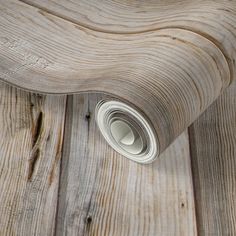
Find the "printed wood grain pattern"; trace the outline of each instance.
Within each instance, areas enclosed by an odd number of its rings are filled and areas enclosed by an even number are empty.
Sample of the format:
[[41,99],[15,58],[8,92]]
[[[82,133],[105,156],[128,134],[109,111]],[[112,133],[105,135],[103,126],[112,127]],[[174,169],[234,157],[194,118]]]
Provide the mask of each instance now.
[[[131,1],[99,1],[98,5],[95,0],[83,1],[43,1],[25,0],[21,1],[13,0],[6,1],[2,0],[0,26],[2,36],[1,43],[2,59],[8,67],[1,70],[2,79],[28,89],[33,89],[43,92],[78,92],[84,89],[100,89],[96,80],[104,80],[115,75],[117,79],[124,76],[133,77],[140,77],[136,74],[125,74],[124,69],[129,72],[132,66],[142,66],[135,58],[142,55],[142,65],[146,77],[150,76],[150,68],[155,67],[157,76],[161,62],[156,59],[160,53],[156,47],[160,44],[158,35],[166,36],[165,32],[171,31],[171,37],[179,36],[174,30],[187,33],[182,41],[191,41],[193,32],[210,41],[221,50],[230,66],[231,71],[235,70],[236,51],[235,46],[236,34],[234,26],[236,22],[236,5],[234,1],[221,0],[195,1],[190,0],[168,1]],[[195,59],[194,55],[179,57],[175,54],[175,59],[181,65],[182,61]],[[82,79],[91,84],[92,78],[98,87],[94,88],[90,85],[83,87]],[[93,26],[93,22],[89,19],[92,14],[98,26]],[[31,72],[37,73],[32,84]],[[123,33],[118,30],[123,26],[127,29]],[[172,49],[166,52],[171,58]],[[43,83],[47,74],[47,86]],[[68,76],[61,76],[62,71]],[[208,54],[210,48],[205,48]],[[27,83],[30,77],[31,83]],[[113,28],[110,33],[109,27]],[[113,20],[113,16],[118,19]],[[186,52],[183,48],[182,53]],[[103,28],[98,30],[99,26]],[[129,64],[131,59],[133,63]],[[28,29],[35,29],[34,31]]]
[[124,235],[176,235],[187,236],[196,235],[196,226],[193,193],[187,132],[180,136],[171,147],[162,154],[160,159],[151,165],[140,165],[125,158],[114,152],[107,144],[99,132],[94,119],[94,108],[98,101],[105,97],[95,94],[69,96],[67,110],[61,175],[59,197],[59,206],[57,218],[56,235],[111,235],[115,236]]
[[[220,48],[209,39],[188,30],[180,29],[165,29],[137,34],[114,34],[100,32],[84,28],[39,9],[15,0],[1,2],[0,27],[0,61],[2,61],[0,71],[0,78],[6,81],[27,89],[53,93],[69,93],[74,92],[97,91],[110,94],[133,107],[143,115],[153,128],[154,135],[157,142],[157,156],[161,153],[218,97],[223,89],[228,86],[231,80],[229,64]],[[228,48],[227,40],[223,42]]]
[[193,175],[193,179],[195,188],[197,218],[198,226],[198,231],[200,236],[210,235],[215,236],[227,235],[231,236],[236,235],[236,150],[236,83],[234,82],[231,87],[227,89],[224,93],[189,129]]
[[[157,1],[153,0],[141,1],[136,0],[132,1],[117,0],[109,1],[100,0],[99,3],[95,0],[82,0],[78,1],[74,0],[68,1],[44,0],[40,1],[34,0],[20,0],[23,2],[36,7],[65,20],[72,22],[80,26],[95,31],[117,34],[134,34],[138,37],[145,32],[171,28],[185,29],[199,34],[212,41],[223,51],[227,58],[232,70],[235,71],[236,65],[236,50],[235,46],[236,33],[234,25],[236,24],[236,5],[235,1],[227,0],[208,0],[204,1],[200,0],[196,1],[192,0],[177,0]],[[234,72],[231,76],[235,76]]]
[[1,189],[0,194],[0,235],[4,236],[29,235],[53,235],[57,204],[59,171],[64,123],[65,96],[44,96],[27,93],[1,83],[0,86],[0,185]]
[[234,26],[229,23],[235,20],[235,5],[233,1],[221,0],[200,0],[196,1],[192,0],[149,0],[143,1],[135,0],[131,1],[123,0],[112,0],[108,1],[102,0],[98,1],[94,0],[73,0],[69,1],[63,0],[43,0],[39,1],[35,0],[21,0],[21,1],[46,11],[61,18],[87,28],[97,31],[124,34],[139,33],[173,27],[178,28],[183,28],[197,31],[200,33],[208,35],[220,36],[218,29],[225,25],[226,27],[222,29],[221,35],[230,33],[230,27],[232,30]]

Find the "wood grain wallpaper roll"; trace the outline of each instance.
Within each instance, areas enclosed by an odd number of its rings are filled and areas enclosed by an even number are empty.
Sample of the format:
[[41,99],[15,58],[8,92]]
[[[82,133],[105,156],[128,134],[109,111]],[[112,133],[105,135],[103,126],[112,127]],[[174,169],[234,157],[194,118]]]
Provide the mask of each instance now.
[[0,78],[6,82],[28,90],[41,93],[64,94],[95,91],[110,95],[108,101],[101,101],[97,107],[97,121],[102,133],[113,148],[125,156],[138,162],[145,163],[151,162],[207,108],[235,78],[236,56],[236,1],[195,1],[189,0],[169,1],[98,1],[63,1],[59,2],[46,0],[41,1],[31,0],[25,0],[21,1],[13,0],[6,1],[0,0]]

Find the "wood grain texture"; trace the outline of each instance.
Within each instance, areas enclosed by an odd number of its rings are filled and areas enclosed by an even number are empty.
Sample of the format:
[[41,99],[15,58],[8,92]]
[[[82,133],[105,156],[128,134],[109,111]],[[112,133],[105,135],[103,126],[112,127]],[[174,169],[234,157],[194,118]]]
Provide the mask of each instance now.
[[[220,35],[232,33],[229,29],[233,30],[233,20],[235,23],[235,4],[233,1],[221,0],[200,0],[196,1],[190,0],[149,0],[143,1],[135,0],[131,1],[123,0],[97,0],[79,0],[81,1],[73,0],[69,1],[63,0],[58,1],[54,0],[43,0],[39,1],[35,0],[20,0],[23,2],[41,9],[59,17],[95,31],[99,31],[120,34],[141,33],[147,31],[152,31],[170,27],[177,28],[182,28],[199,31],[207,35],[214,35],[217,39]],[[217,31],[220,27],[222,30],[221,34]],[[222,25],[228,26],[224,29]]]
[[142,1],[136,0],[132,1],[116,0],[100,0],[99,5],[97,0],[82,0],[78,1],[74,0],[68,1],[44,0],[40,1],[34,0],[21,0],[21,1],[38,8],[63,19],[83,27],[96,31],[117,34],[136,34],[138,38],[143,32],[154,31],[170,28],[186,29],[199,34],[209,39],[213,42],[224,52],[232,70],[232,76],[235,76],[236,62],[236,50],[235,46],[236,32],[235,28],[236,20],[236,5],[235,1],[227,0],[200,0],[196,1],[192,0],[154,0]]
[[231,87],[227,89],[224,93],[189,129],[190,138],[193,178],[195,189],[198,229],[199,235],[219,236],[223,235],[228,236],[236,235],[236,160],[236,83],[234,82]]
[[67,112],[60,185],[56,235],[110,235],[114,236],[125,235],[166,235],[185,236],[196,235],[196,226],[192,182],[187,132],[179,137],[176,141],[161,157],[154,165],[140,165],[121,156],[111,149],[100,134],[94,120],[94,108],[98,101],[105,97],[95,94],[69,96]]
[[[94,91],[110,94],[112,98],[125,102],[141,112],[154,129],[160,153],[179,135],[210,105],[235,78],[236,58],[236,2],[223,0],[133,1],[100,1],[90,0],[72,1],[0,0],[0,79],[28,90],[55,94]],[[104,96],[90,95],[70,96],[68,105],[64,151],[60,180],[58,212],[56,217],[57,198],[59,179],[60,152],[63,135],[65,97],[37,96],[5,86],[1,86],[0,114],[0,150],[3,157],[0,161],[0,184],[3,190],[0,194],[0,234],[11,235],[51,235],[55,232],[59,235],[133,235],[196,235],[196,227],[187,134],[183,134],[152,166],[141,166],[122,158],[108,147],[96,128],[93,111],[96,104]],[[235,120],[235,83],[217,101],[189,130],[191,144],[192,162],[197,210],[198,232],[202,235],[235,235],[235,229]]]
[[1,188],[0,195],[0,235],[6,236],[25,235],[52,235],[54,231],[54,227],[57,203],[59,176],[59,171],[64,123],[65,96],[56,97],[48,96],[42,96],[21,91],[1,83],[0,86],[0,184]]
[[93,91],[98,91],[111,94],[116,98],[129,104],[142,113],[149,122],[155,134],[158,148],[160,153],[198,117],[219,95],[224,88],[228,86],[231,80],[229,67],[224,55],[214,43],[198,34],[182,29],[166,29],[138,34],[129,34],[119,35],[99,32],[84,28],[31,6],[15,0],[10,0],[1,4],[2,9],[0,17],[1,63],[0,77],[6,81],[28,89],[44,92],[63,93]]
[[236,2],[231,0],[200,0],[196,1],[192,0],[169,0],[165,1],[161,0],[156,1],[154,0],[142,1],[136,0],[132,1],[116,0],[100,0],[99,3],[95,0],[84,0],[78,1],[74,0],[68,1],[45,0],[41,1],[33,0],[20,0],[23,2],[36,7],[51,14],[80,26],[95,31],[116,34],[118,41],[121,34],[134,34],[138,39],[144,32],[157,31],[161,29],[171,29],[169,28],[185,29],[203,36],[211,41],[221,49],[225,56],[230,66],[232,79],[235,79],[236,59],[236,46],[235,48],[236,32],[235,28],[236,22]]
[[[220,77],[220,82],[224,81],[224,87],[229,84],[228,65],[222,53],[216,45],[207,39],[190,31],[181,29],[165,29],[138,34],[126,35],[117,35],[95,31],[84,28],[43,11],[15,0],[2,1],[0,18],[1,46],[1,79],[31,91],[36,90],[40,92],[57,93],[65,93],[89,91],[98,91],[110,93],[118,96],[115,91],[119,90],[119,96],[127,98],[119,86],[128,87],[135,81],[141,88],[134,87],[132,91],[147,89],[146,83],[155,87],[161,82],[164,84],[175,75],[179,83],[188,78],[189,83],[200,81],[204,77],[206,81],[205,88],[208,82],[213,80],[215,84],[219,83],[218,79],[213,79]],[[204,69],[208,71],[209,75],[204,74]],[[112,91],[112,85],[118,89]],[[194,87],[189,85],[189,90]],[[153,94],[158,91],[153,90]]]

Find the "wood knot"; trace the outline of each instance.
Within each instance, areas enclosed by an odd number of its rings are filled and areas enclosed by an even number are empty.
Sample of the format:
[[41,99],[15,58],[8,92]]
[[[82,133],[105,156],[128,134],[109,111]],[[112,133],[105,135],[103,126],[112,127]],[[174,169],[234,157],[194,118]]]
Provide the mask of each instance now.
[[85,116],[85,119],[88,120],[91,118],[91,113],[89,112],[87,112]]
[[87,216],[86,221],[87,224],[90,224],[92,221],[92,217],[91,216]]

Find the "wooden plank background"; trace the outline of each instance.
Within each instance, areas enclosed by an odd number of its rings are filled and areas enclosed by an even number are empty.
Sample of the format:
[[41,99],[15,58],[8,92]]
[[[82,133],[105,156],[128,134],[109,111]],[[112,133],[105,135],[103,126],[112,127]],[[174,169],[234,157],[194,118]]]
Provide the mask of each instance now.
[[42,96],[25,92],[4,84],[0,85],[0,184],[1,188],[0,197],[0,235],[165,235],[235,235],[235,216],[236,212],[235,195],[235,168],[236,121],[235,100],[236,87],[235,82],[205,113],[162,154],[161,158],[151,165],[143,165],[137,164],[122,157],[111,149],[102,138],[94,121],[94,108],[96,104],[103,96],[98,94],[88,94],[68,96],[66,105],[66,96]]
[[0,185],[1,189],[0,194],[0,235],[6,236],[11,235],[52,235],[54,231],[55,218],[57,205],[61,149],[63,136],[64,126],[65,104],[66,96],[42,96],[21,91],[1,83],[0,86]]
[[196,200],[196,209],[199,235],[236,235],[236,82],[234,82],[207,111],[189,128],[192,166]]
[[108,146],[101,136],[94,119],[94,110],[97,103],[102,97],[95,94],[69,96],[66,120],[66,128],[65,132],[59,198],[59,209],[57,217],[57,235],[155,235],[196,235],[196,227],[194,203],[187,132],[180,136],[172,146],[152,165],[142,165],[132,162],[116,153]]
[[[235,81],[216,102],[203,113],[161,156],[157,161],[149,165],[140,165],[120,156],[109,147],[99,132],[94,119],[94,110],[98,101],[105,97],[101,94],[87,94],[64,96],[32,94],[0,82],[0,236],[62,235],[135,236],[236,236],[236,85]],[[98,34],[102,32],[121,32],[133,34],[147,30],[152,34],[154,29],[165,27],[181,27],[190,30],[194,25],[194,31],[211,40],[223,51],[231,66],[232,78],[235,77],[235,27],[234,8],[229,1],[199,1],[195,7],[198,13],[190,14],[183,20],[182,8],[189,1],[183,1],[173,7],[174,11],[167,20],[165,11],[170,12],[169,8],[159,14],[164,21],[153,24],[158,9],[150,6],[148,11],[145,10],[146,1],[140,2],[142,18],[137,17],[137,8],[127,8],[123,15],[124,8],[116,1],[110,5],[104,4],[97,7],[97,1],[90,1],[92,5],[87,5],[85,0],[77,1],[47,1],[26,0],[12,1],[2,1],[2,7],[8,9],[2,16],[4,35],[2,47],[16,50],[2,50],[2,68],[12,69],[1,76],[15,76],[15,83],[20,81],[19,74],[26,87],[33,89],[38,82],[45,90],[49,85],[45,67],[54,76],[55,72],[65,84],[59,83],[61,91],[70,85],[72,90],[81,86],[77,82],[68,83],[70,76],[64,77],[68,70],[57,70],[68,65],[78,69],[82,61],[88,62],[76,54],[80,49],[76,36],[73,41],[70,35],[81,35],[79,28],[86,26],[96,29]],[[97,22],[93,22],[90,13],[107,5],[108,14],[96,16]],[[53,64],[61,55],[60,47],[64,45],[69,47],[62,64]],[[50,60],[45,60],[36,54],[41,51],[48,52]],[[42,43],[32,29],[42,30]],[[117,47],[122,70],[126,63]],[[113,56],[105,58],[104,64],[117,59]],[[39,77],[35,76],[36,70],[28,70],[28,75],[26,68],[38,68]],[[132,37],[124,52],[124,56],[133,42]],[[183,121],[178,110],[178,115],[177,126]],[[14,31],[18,32],[14,36],[17,40],[9,41]],[[104,69],[100,68],[101,60],[96,60],[100,69],[103,76]],[[202,77],[198,72],[201,67],[197,67],[197,74],[204,79],[210,70]],[[94,50],[92,46],[90,53],[94,61]],[[185,12],[193,10],[190,3]],[[88,73],[75,75],[80,79]],[[90,43],[97,46],[93,36]],[[19,35],[27,40],[18,41]],[[111,39],[116,39],[119,34],[114,34]],[[29,48],[35,53],[25,53]],[[58,93],[58,86],[51,85]],[[156,50],[156,38],[152,45]],[[101,53],[98,58],[102,59],[105,53]],[[111,64],[109,71],[117,64]],[[205,5],[209,7],[210,12],[206,11]],[[210,17],[206,25],[206,15]],[[121,20],[117,26],[117,16]],[[59,28],[56,38],[54,32]],[[16,14],[13,7],[19,9]],[[191,90],[189,98],[193,98]],[[206,99],[210,97],[206,91]],[[50,52],[50,47],[56,50]],[[140,62],[138,69],[142,70]],[[145,33],[141,41],[146,38]],[[130,14],[131,9],[135,15]],[[203,90],[207,88],[204,83]],[[157,6],[155,0],[153,6]],[[212,35],[208,36],[208,30]]]

